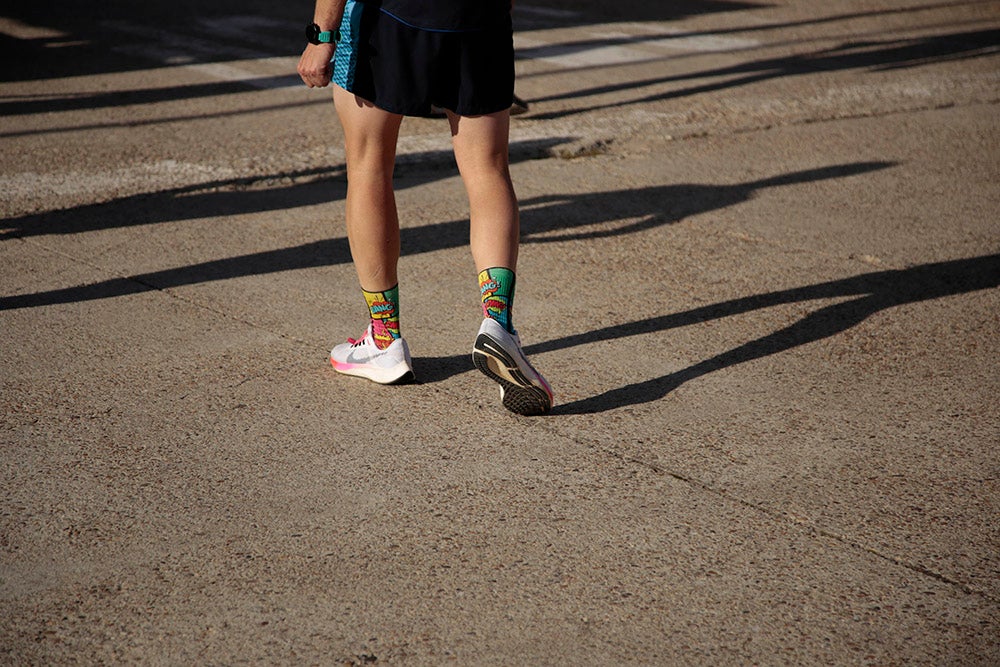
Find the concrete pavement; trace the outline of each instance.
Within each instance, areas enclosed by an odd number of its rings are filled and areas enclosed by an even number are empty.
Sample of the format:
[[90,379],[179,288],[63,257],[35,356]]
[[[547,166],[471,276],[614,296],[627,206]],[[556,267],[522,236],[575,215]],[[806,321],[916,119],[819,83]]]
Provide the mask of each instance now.
[[102,16],[51,1],[4,12],[0,144],[0,341],[0,463],[0,656],[9,664],[824,664],[995,664],[1000,661],[1000,372],[1000,67],[1000,2],[778,2],[584,3],[541,0],[517,8],[518,91],[532,106],[512,127],[513,174],[522,206],[523,240],[515,318],[528,352],[557,392],[554,414],[537,420],[508,415],[469,357],[479,318],[463,191],[439,120],[407,120],[396,177],[404,247],[400,266],[403,328],[414,355],[418,383],[388,388],[336,375],[325,360],[330,346],[360,331],[364,314],[343,230],[344,158],[328,92],[297,87],[292,74],[310,3],[109,4]]

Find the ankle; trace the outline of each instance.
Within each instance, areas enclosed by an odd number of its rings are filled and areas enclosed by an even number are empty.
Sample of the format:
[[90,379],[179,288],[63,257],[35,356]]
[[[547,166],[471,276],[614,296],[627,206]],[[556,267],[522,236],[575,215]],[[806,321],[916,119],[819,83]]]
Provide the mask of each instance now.
[[513,333],[512,312],[516,278],[513,270],[503,267],[493,267],[481,271],[478,276],[484,317],[495,320],[509,333]]
[[386,349],[396,340],[401,337],[399,323],[399,308],[398,285],[380,292],[369,292],[361,289],[370,313],[372,337],[378,349]]

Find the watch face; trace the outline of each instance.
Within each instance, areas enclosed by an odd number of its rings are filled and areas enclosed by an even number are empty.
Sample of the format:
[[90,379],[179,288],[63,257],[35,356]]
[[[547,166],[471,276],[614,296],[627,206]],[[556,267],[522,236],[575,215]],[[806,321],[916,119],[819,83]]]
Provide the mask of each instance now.
[[318,36],[320,31],[318,24],[313,23],[306,27],[306,35],[307,41],[314,44],[318,44],[319,42]]

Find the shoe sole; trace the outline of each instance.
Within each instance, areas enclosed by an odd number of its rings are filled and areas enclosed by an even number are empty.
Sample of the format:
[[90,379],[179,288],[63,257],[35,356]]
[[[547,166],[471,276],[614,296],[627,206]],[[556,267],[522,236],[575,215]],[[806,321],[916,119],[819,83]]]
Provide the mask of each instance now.
[[336,371],[342,374],[364,378],[377,383],[386,385],[397,384],[405,384],[414,380],[415,376],[411,368],[404,364],[400,364],[390,369],[373,368],[363,365],[356,365],[339,363],[330,358],[331,364]]
[[526,416],[535,416],[547,413],[551,408],[551,397],[544,389],[534,384],[525,374],[515,360],[495,339],[484,333],[478,335],[474,345],[473,356],[474,365],[478,370],[501,386],[502,400],[504,407],[515,413]]

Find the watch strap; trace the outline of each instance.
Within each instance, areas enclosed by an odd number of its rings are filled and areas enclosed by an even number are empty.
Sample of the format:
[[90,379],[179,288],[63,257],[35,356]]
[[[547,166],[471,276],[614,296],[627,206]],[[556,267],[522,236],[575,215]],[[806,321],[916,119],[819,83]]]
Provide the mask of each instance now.
[[335,41],[339,41],[339,30],[325,31],[321,31],[319,26],[315,23],[306,26],[306,36],[308,43],[317,44],[331,43]]

